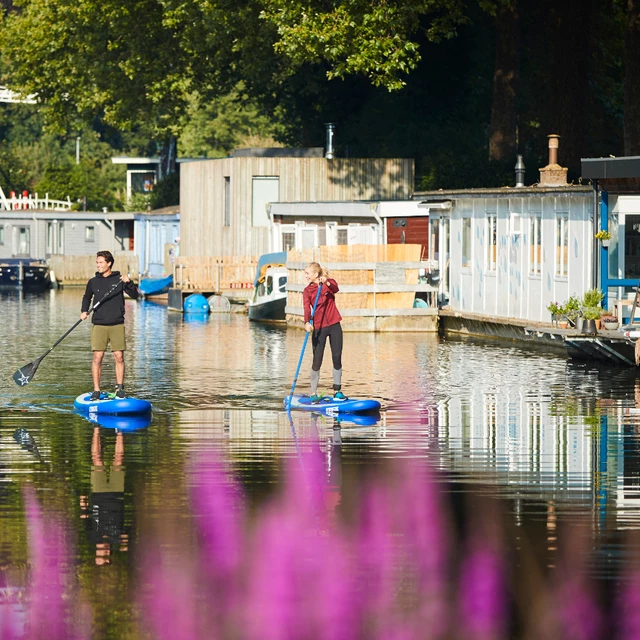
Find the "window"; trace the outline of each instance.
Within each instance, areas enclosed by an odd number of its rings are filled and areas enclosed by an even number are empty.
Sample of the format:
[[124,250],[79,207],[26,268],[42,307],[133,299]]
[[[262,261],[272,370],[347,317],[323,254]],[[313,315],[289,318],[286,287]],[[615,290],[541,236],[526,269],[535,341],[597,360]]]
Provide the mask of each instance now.
[[282,250],[287,252],[295,248],[295,232],[282,232]]
[[0,245],[4,245],[4,225],[0,225]]
[[471,218],[462,218],[462,262],[461,266],[464,268],[471,268]]
[[17,249],[16,254],[19,256],[30,256],[30,227],[18,227],[17,232]]
[[486,233],[486,263],[485,267],[487,271],[496,272],[497,243],[497,217],[494,213],[487,216]]
[[229,228],[230,224],[230,177],[226,176],[224,178],[224,226]]
[[266,279],[266,291],[267,295],[271,295],[271,294],[273,290],[273,277],[269,275]]
[[347,245],[348,243],[348,233],[347,228],[341,228],[337,229],[336,239],[337,245]]
[[95,240],[95,227],[93,226],[86,226],[85,229],[85,242],[94,242]]
[[557,277],[567,277],[568,273],[568,259],[569,255],[568,240],[568,214],[558,214],[556,221],[556,268],[555,273]]
[[64,254],[64,223],[60,222],[58,224],[58,233],[57,254]]
[[278,286],[280,292],[286,292],[287,276],[281,276],[280,275],[278,283],[279,282]]
[[529,259],[529,273],[532,275],[540,275],[541,273],[542,256],[541,249],[541,224],[542,220],[540,215],[532,215],[529,219],[530,258]]

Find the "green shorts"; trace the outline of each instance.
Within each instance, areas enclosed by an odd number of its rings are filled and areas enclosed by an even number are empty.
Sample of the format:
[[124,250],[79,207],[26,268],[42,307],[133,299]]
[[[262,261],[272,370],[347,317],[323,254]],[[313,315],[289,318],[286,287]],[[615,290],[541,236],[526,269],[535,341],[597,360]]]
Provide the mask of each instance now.
[[92,351],[106,351],[108,342],[110,343],[111,351],[124,351],[126,347],[125,338],[125,328],[123,324],[109,326],[105,325],[93,325],[91,340]]

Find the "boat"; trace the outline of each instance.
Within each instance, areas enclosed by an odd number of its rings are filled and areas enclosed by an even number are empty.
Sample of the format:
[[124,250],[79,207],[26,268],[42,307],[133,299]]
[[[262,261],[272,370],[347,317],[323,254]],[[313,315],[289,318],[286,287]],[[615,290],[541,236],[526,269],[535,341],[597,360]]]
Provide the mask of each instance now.
[[287,285],[286,252],[265,254],[260,257],[254,282],[254,293],[248,304],[249,319],[254,321],[271,322],[280,322],[286,319],[285,309],[287,300],[286,283]]
[[28,258],[11,258],[9,259],[0,259],[0,290],[19,290],[33,292],[41,292],[49,289],[51,284],[49,267],[45,261]]
[[144,297],[152,297],[167,294],[173,283],[173,275],[161,278],[142,278],[138,286],[141,293]]

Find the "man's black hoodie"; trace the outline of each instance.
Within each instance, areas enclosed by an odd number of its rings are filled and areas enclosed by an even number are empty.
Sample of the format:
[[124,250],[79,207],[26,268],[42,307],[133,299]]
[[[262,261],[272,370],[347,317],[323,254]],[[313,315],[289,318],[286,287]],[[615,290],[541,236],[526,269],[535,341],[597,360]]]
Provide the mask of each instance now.
[[121,283],[106,299],[104,298],[114,285],[120,281],[120,272],[113,270],[107,278],[96,272],[96,276],[89,280],[82,301],[81,312],[88,312],[92,304],[101,303],[93,313],[92,320],[93,324],[110,326],[124,323],[125,304],[123,290],[132,298],[137,299],[140,295],[134,282]]

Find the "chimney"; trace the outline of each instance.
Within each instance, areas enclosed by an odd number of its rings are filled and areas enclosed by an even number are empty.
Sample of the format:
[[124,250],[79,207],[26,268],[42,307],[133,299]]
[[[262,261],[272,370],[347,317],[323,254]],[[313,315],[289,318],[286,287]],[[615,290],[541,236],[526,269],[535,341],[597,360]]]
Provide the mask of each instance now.
[[522,155],[517,155],[517,161],[515,167],[516,182],[515,187],[525,187],[524,183],[525,171],[526,168],[524,164]]
[[335,123],[325,123],[326,131],[326,144],[325,159],[334,159],[334,154],[333,139],[335,128]]
[[558,163],[558,156],[559,140],[560,136],[556,134],[552,134],[547,136],[549,140],[549,162],[547,166],[540,169],[540,177],[539,186],[567,186],[567,168],[561,167]]

